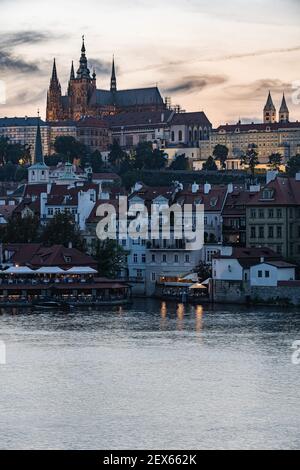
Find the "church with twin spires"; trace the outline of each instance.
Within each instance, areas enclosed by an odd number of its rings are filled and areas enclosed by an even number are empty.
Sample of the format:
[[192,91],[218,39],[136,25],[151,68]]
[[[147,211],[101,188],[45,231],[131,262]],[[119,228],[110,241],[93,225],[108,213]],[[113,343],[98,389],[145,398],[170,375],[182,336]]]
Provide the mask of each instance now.
[[78,120],[85,116],[101,117],[109,115],[113,115],[124,112],[137,111],[163,111],[166,107],[159,91],[157,87],[143,88],[123,90],[118,90],[117,85],[116,73],[114,60],[113,58],[110,86],[110,90],[97,89],[96,76],[96,71],[91,72],[88,66],[84,38],[83,36],[79,67],[75,76],[74,65],[72,62],[69,82],[66,95],[62,94],[61,86],[59,81],[55,58],[54,60],[52,74],[49,89],[47,95],[47,104],[46,117],[47,121],[51,121]]

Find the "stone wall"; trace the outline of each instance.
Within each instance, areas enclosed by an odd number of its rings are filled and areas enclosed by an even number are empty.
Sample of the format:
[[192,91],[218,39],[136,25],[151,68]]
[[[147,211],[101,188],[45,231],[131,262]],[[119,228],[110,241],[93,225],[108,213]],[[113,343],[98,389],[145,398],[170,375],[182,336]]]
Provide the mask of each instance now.
[[237,281],[214,281],[213,283],[213,293],[211,296],[211,300],[218,303],[233,303],[244,304],[249,303],[253,304],[280,305],[289,305],[300,306],[300,286],[286,286],[274,287],[256,286],[250,287],[248,283]]

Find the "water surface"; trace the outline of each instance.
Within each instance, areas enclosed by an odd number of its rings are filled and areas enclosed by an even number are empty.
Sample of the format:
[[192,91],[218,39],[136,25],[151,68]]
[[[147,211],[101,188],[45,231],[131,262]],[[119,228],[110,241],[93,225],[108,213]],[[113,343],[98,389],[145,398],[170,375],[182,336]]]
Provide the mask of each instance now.
[[7,365],[0,365],[0,448],[5,449],[222,449],[262,449],[300,448],[300,366],[291,365],[292,342],[300,339],[300,312],[276,309],[232,307],[185,306],[149,300],[137,300],[129,309],[77,310],[70,314],[49,312],[40,314],[17,311],[2,311],[0,317],[0,340],[5,341],[7,352]]

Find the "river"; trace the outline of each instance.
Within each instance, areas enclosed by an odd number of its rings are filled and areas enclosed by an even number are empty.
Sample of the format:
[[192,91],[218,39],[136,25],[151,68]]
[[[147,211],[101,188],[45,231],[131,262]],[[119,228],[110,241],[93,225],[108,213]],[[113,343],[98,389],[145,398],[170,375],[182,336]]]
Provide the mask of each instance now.
[[300,339],[300,311],[287,309],[234,307],[186,306],[152,300],[136,300],[131,307],[100,310],[81,309],[69,313],[51,312],[38,314],[24,311],[0,311],[0,339],[6,348],[6,364],[0,365],[0,448],[5,449],[263,449],[300,449],[300,365],[292,365],[293,342]]

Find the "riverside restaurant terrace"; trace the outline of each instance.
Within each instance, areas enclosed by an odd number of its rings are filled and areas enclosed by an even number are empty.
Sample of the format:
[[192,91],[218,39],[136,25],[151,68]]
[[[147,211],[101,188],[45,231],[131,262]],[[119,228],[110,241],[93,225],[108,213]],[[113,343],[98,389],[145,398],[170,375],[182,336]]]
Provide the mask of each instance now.
[[78,305],[87,304],[93,305],[122,304],[127,303],[131,295],[131,289],[129,285],[122,281],[98,277],[98,272],[90,267],[73,267],[65,271],[59,267],[44,267],[34,270],[27,266],[14,266],[0,271],[0,306],[12,305],[17,306],[22,305],[26,306],[35,301],[50,300],[63,301]]

